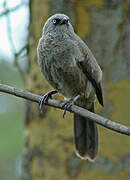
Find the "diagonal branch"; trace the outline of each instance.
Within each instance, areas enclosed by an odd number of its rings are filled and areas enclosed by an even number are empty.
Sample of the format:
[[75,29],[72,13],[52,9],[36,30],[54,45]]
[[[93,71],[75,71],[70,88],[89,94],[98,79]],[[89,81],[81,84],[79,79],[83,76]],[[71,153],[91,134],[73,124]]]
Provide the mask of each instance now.
[[[130,136],[130,127],[128,127],[124,125],[114,122],[101,116],[91,112],[85,109],[75,105],[72,105],[71,108],[71,112],[76,113],[83,116],[88,118],[93,121],[94,121],[98,124],[99,124],[104,127],[117,132],[123,134]],[[20,89],[6,85],[2,84],[0,84],[0,92],[2,92],[14,95],[28,100],[33,101],[37,103],[39,103],[40,100],[42,96],[32,93],[31,92]],[[62,105],[63,107],[64,102],[58,101],[53,99],[49,99],[47,105],[51,106],[56,108],[63,109]],[[68,111],[70,111],[69,109]]]

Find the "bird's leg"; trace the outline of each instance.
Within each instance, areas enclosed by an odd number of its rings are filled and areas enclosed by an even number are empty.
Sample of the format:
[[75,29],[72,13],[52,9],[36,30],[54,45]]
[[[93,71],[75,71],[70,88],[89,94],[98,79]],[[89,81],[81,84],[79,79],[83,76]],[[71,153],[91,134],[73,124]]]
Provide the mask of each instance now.
[[62,107],[64,108],[63,117],[63,119],[66,113],[67,109],[71,109],[72,104],[81,96],[79,95],[76,96],[68,101],[69,102],[64,103]]
[[51,90],[53,91],[48,92],[44,95],[42,96],[39,103],[40,110],[42,113],[43,105],[43,104],[47,103],[48,99],[53,97],[52,96],[52,95],[57,93],[59,92],[55,90]]

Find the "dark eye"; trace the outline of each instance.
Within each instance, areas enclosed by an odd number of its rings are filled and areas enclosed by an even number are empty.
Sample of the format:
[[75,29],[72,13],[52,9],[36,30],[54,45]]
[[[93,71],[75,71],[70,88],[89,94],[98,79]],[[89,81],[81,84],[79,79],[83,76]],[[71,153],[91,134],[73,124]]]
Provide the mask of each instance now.
[[54,19],[53,20],[53,24],[56,25],[60,22],[60,19],[58,18]]

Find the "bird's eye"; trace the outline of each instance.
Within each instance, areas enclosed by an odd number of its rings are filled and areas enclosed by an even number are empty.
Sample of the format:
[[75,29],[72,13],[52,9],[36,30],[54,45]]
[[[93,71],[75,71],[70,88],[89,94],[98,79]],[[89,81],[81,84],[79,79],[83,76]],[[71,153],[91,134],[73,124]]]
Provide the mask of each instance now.
[[53,24],[56,24],[57,23],[56,19],[53,19]]

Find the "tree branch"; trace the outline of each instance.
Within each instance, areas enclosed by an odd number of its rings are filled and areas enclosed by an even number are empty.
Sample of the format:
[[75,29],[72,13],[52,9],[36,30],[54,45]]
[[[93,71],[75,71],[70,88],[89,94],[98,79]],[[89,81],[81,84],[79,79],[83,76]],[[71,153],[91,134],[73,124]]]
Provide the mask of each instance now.
[[[104,127],[117,132],[122,134],[129,135],[130,137],[130,127],[128,127],[124,125],[114,122],[101,116],[91,112],[85,109],[75,105],[72,105],[71,108],[71,112],[76,113],[83,116],[88,118],[93,121],[94,121],[98,124],[99,124]],[[13,87],[7,85],[1,84],[0,85],[0,92],[2,92],[14,95],[28,100],[33,101],[37,103],[39,103],[42,96],[35,94],[31,93],[28,91],[27,91]],[[65,109],[61,106],[63,106],[64,102],[59,101],[52,99],[50,99],[49,98],[48,103],[45,104],[56,108],[63,109]],[[68,111],[70,111],[69,108]]]

